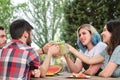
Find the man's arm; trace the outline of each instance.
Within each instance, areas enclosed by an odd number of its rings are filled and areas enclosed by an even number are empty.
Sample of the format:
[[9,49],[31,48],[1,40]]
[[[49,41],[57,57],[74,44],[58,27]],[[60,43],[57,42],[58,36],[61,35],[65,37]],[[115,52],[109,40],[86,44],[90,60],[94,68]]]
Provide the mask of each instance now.
[[49,46],[50,47],[54,44],[50,42],[48,43],[47,43],[42,47],[44,48],[41,48],[37,50],[36,50],[39,55],[46,54],[48,53]]
[[60,53],[60,51],[59,46],[55,45],[51,46],[48,50],[48,53],[43,63],[40,67],[41,77],[45,77],[45,76],[50,64],[51,58],[53,55]]

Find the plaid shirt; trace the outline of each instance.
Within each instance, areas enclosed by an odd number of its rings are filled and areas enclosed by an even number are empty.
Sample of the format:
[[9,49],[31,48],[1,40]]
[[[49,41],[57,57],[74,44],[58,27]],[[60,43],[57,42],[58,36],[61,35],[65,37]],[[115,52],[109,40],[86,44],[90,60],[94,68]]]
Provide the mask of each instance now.
[[32,49],[34,48],[30,48],[32,47],[26,45],[19,40],[13,40],[7,44],[4,48],[0,50],[0,80],[2,79],[3,80],[30,80],[31,72],[32,69],[38,68],[39,64],[40,66],[40,61],[38,53],[35,53],[37,52]]

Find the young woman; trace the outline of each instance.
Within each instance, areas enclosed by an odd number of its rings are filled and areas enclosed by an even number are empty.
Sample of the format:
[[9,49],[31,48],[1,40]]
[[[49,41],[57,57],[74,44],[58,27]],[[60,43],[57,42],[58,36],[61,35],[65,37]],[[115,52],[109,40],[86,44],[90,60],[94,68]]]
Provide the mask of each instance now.
[[[107,45],[105,43],[101,42],[101,38],[97,31],[96,30],[92,25],[88,24],[84,24],[80,26],[77,31],[78,40],[77,41],[78,47],[79,45],[80,53],[81,53],[87,56],[91,57],[102,52],[106,47]],[[95,74],[97,75],[99,71],[98,71],[100,66],[101,66],[102,63],[97,64],[93,65],[88,65],[80,60],[80,59],[77,58],[75,62],[75,63],[68,57],[65,55],[65,58],[69,68],[71,72],[75,72],[76,73],[80,72],[83,68],[85,69],[85,73],[91,75],[95,75]]]
[[94,56],[90,58],[91,57],[86,56],[81,53],[79,53],[76,49],[75,50],[72,46],[68,45],[68,48],[70,52],[71,52],[79,58],[79,59],[88,64],[96,64],[100,63],[104,61],[104,66],[103,70],[99,73],[99,76],[106,77],[120,77],[120,35],[119,37],[120,33],[120,21],[109,21],[105,26],[102,33],[101,34],[103,38],[103,42],[107,43],[108,46],[106,50],[105,50],[101,53]]

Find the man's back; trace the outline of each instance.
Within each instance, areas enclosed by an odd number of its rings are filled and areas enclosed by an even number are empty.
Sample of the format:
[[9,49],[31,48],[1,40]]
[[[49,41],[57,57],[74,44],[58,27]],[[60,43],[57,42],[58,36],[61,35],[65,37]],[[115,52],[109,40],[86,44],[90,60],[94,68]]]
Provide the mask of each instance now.
[[[24,49],[27,47],[23,47],[24,45],[24,43],[22,47],[22,43],[19,42],[19,39],[18,41],[14,41],[11,43],[7,45],[2,49],[0,51],[0,66],[1,64],[0,69],[0,76],[2,79],[3,80],[19,80],[17,79],[22,80],[31,80],[29,79],[30,77],[30,70],[34,69],[34,67],[38,67],[40,65],[39,56],[36,55],[38,54],[32,53],[32,50],[27,48],[28,49]],[[18,44],[20,45],[15,45]],[[21,49],[20,47],[21,45]]]
[[3,49],[0,51],[1,55],[0,60],[0,66],[1,64],[0,69],[0,77],[4,78],[2,79],[5,80],[9,80],[7,79],[11,80],[15,80],[19,79],[23,80],[27,80],[27,76],[29,76],[29,72],[28,74],[29,68],[29,63],[30,63],[27,59],[26,57],[28,57],[29,53],[28,51],[19,49],[11,49],[13,48],[9,49],[5,48],[7,49]]

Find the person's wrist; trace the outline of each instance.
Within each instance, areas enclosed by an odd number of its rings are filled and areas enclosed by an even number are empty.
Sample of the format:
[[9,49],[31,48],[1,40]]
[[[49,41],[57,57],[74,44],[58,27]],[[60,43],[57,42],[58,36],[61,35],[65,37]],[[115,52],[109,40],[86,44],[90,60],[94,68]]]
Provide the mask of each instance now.
[[42,49],[42,53],[45,54],[43,47]]
[[53,54],[49,52],[48,53],[49,56],[53,56]]

